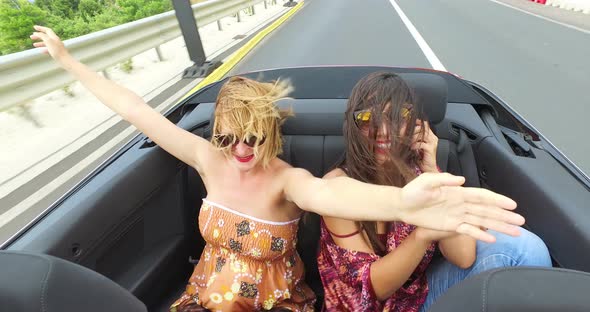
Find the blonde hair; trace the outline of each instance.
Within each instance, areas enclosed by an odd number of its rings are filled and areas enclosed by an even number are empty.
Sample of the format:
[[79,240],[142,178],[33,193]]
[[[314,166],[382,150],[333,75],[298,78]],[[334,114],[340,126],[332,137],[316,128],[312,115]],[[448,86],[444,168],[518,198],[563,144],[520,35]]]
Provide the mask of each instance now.
[[[292,110],[280,110],[276,105],[277,101],[285,98],[292,89],[291,85],[286,81],[277,81],[273,83],[265,83],[242,77],[231,77],[222,87],[217,98],[214,116],[213,137],[221,133],[222,125],[240,140],[246,139],[252,136],[259,138],[257,144],[253,147],[255,156],[265,169],[273,158],[282,153],[282,139],[280,131],[280,126],[286,117],[292,115]],[[229,157],[231,153],[231,148],[225,148],[221,150]],[[261,138],[264,138],[264,143],[259,145]]]

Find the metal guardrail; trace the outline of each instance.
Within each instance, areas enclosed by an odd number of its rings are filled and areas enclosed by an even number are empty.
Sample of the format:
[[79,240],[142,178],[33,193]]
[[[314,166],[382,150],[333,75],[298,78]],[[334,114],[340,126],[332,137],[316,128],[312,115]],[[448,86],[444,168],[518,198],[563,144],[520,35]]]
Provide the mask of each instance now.
[[[148,50],[155,48],[182,35],[174,11],[164,13],[64,41],[65,45],[73,56],[96,71],[100,71]],[[41,53],[39,49],[33,49],[0,57],[0,111],[60,88],[74,81],[73,77],[60,68],[50,57]],[[238,13],[242,10],[265,0],[213,0],[192,5],[193,13],[200,27],[206,25],[228,16]]]

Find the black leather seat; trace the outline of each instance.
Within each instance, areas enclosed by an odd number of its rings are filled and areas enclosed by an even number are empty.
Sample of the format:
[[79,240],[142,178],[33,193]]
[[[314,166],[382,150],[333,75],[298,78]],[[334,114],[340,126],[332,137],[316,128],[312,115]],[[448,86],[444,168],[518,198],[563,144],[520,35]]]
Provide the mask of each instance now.
[[[295,116],[286,120],[282,128],[284,143],[283,153],[280,157],[295,167],[307,169],[316,177],[321,177],[337,165],[343,157],[344,149],[344,139],[342,135],[342,128],[347,101],[346,99],[321,100],[321,105],[315,100],[297,100]],[[443,120],[446,112],[447,98],[447,86],[445,80],[438,76],[427,74],[411,74],[403,77],[407,83],[414,88],[418,103],[417,107],[421,107],[431,123],[437,123]],[[306,282],[314,291],[318,297],[318,311],[323,301],[323,288],[317,266],[317,251],[320,234],[320,219],[318,215],[308,212],[300,224],[298,239],[298,251],[305,264],[306,272]],[[287,107],[291,104],[289,100],[279,103],[280,106]]]
[[148,311],[143,303],[126,290],[107,278],[82,266],[51,256],[47,255],[18,252],[0,251],[0,311],[31,312],[37,311],[50,312],[72,312],[76,311],[95,312],[111,311],[140,312]]
[[466,280],[451,288],[432,305],[429,311],[434,312],[476,311],[501,312],[578,311],[590,311],[590,273],[564,269],[550,268],[514,267],[487,271]]
[[[311,99],[282,100],[277,104],[282,107],[294,106],[295,116],[287,119],[281,129],[284,139],[283,154],[278,156],[293,166],[306,169],[317,177],[321,177],[334,167],[343,156],[344,148],[344,140],[342,132],[342,128],[347,102],[346,98],[328,99]],[[446,80],[437,75],[426,73],[403,73],[401,77],[414,89],[417,100],[416,108],[421,108],[431,123],[435,124],[443,120],[446,114],[448,90]],[[302,220],[298,234],[298,251],[306,266],[306,281],[318,296],[318,308],[322,306],[323,300],[323,287],[318,273],[316,256],[320,234],[320,220],[318,215],[308,213]],[[199,179],[196,173],[192,169],[189,173],[189,189],[196,189]],[[204,91],[211,94],[201,97],[210,100],[216,98],[219,86]],[[212,109],[209,113],[211,117],[209,124],[213,124],[213,114]],[[207,137],[210,133],[210,127],[202,133]],[[307,86],[294,86],[299,89]]]

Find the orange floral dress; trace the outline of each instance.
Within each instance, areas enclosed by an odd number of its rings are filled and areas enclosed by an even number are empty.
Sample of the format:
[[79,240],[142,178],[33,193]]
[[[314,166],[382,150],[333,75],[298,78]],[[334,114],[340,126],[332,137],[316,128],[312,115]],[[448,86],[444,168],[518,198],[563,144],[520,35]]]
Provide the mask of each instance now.
[[285,308],[295,311],[313,311],[315,296],[311,289],[304,282],[304,265],[296,250],[298,219],[286,222],[274,222],[258,219],[203,199],[203,204],[199,213],[199,229],[206,242],[204,249],[191,277],[184,293],[171,307],[171,311],[189,311],[194,304],[213,311],[240,311],[269,310],[273,308]]

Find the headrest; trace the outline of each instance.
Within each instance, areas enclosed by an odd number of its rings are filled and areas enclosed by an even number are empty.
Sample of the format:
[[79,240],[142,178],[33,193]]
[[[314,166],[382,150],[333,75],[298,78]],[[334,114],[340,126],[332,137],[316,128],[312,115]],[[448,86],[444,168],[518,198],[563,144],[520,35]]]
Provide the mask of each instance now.
[[47,255],[18,252],[0,251],[0,307],[4,310],[16,312],[32,312],[36,311],[53,312],[63,312],[84,311],[88,312],[111,311],[124,311],[143,312],[147,310],[144,304],[126,290],[107,278],[97,273],[79,265],[54,257]]
[[445,79],[435,74],[421,73],[409,73],[405,74],[399,74],[414,91],[417,105],[422,108],[430,123],[436,124],[443,120],[446,113],[448,93],[448,88]]
[[[342,135],[342,126],[344,119],[344,114],[347,104],[348,99],[296,99],[294,100],[283,100],[278,103],[279,107],[285,108],[293,106],[295,114],[294,118],[288,118],[282,128],[283,135]],[[416,106],[422,109],[430,123],[434,124],[438,123],[444,119],[446,113],[447,101],[447,83],[443,78],[435,74],[421,73],[399,74],[414,91],[416,99]]]
[[[294,110],[294,118],[288,118],[285,122],[282,128],[282,134],[287,135],[342,135],[342,126],[348,99],[344,98],[328,99],[319,99],[307,98],[305,99],[291,99],[279,101],[278,106],[284,108],[292,107]],[[434,124],[438,123],[444,119],[446,113],[448,90],[446,80],[440,76],[433,73],[403,73],[399,74],[413,90],[416,98],[416,106],[422,109],[430,123]],[[206,114],[211,117],[211,125],[213,122],[214,114],[212,106],[211,111]],[[204,103],[197,106],[204,106]]]
[[585,272],[553,268],[529,267],[511,267],[488,271],[467,279],[459,284],[451,288],[435,302],[429,311],[433,312],[476,311],[500,312],[511,311],[527,312],[540,311],[590,311],[590,301],[588,297],[590,290],[590,274]]

